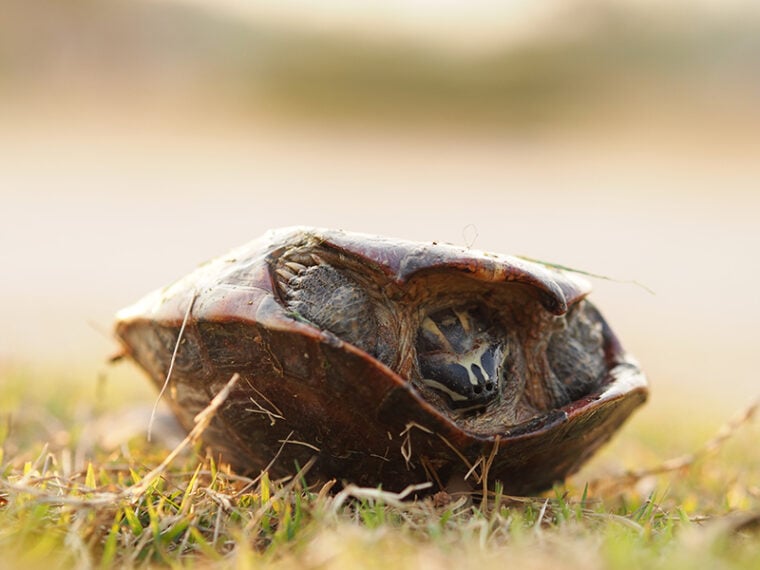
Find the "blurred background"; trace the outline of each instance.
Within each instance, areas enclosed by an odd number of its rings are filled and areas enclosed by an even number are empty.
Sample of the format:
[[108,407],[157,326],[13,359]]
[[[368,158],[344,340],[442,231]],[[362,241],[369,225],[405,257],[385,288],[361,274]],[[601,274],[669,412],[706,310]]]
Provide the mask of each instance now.
[[244,0],[12,0],[0,13],[0,379],[12,372],[93,383],[99,374],[114,375],[153,396],[137,370],[122,366],[114,373],[104,362],[115,347],[109,332],[115,311],[192,270],[196,265],[277,226],[305,224],[451,243],[541,259],[612,277],[617,281],[595,280],[593,299],[649,374],[654,394],[640,421],[671,415],[690,419],[724,416],[760,392],[757,374],[760,262],[760,7],[753,0],[671,2],[558,0],[353,2],[328,0],[315,4],[292,0],[255,6]]

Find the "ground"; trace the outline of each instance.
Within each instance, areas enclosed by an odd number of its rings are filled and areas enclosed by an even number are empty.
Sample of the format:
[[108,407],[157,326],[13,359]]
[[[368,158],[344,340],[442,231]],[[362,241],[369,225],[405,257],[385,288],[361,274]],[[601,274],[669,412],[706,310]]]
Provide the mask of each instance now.
[[0,471],[0,559],[12,567],[197,567],[349,568],[358,567],[439,568],[497,568],[506,560],[526,568],[690,568],[697,567],[746,568],[760,565],[760,546],[756,540],[760,513],[760,459],[753,453],[760,430],[753,420],[754,407],[747,408],[719,431],[717,422],[667,416],[629,424],[600,456],[565,484],[536,497],[506,497],[495,483],[488,495],[436,496],[415,500],[377,490],[348,487],[337,493],[330,486],[307,488],[300,477],[274,482],[265,474],[253,479],[237,476],[223,465],[217,465],[200,443],[184,441],[160,411],[150,444],[145,439],[146,420],[155,395],[150,390],[114,384],[111,373],[90,384],[75,378],[37,377],[25,370],[5,370],[10,387],[2,403],[2,455]]

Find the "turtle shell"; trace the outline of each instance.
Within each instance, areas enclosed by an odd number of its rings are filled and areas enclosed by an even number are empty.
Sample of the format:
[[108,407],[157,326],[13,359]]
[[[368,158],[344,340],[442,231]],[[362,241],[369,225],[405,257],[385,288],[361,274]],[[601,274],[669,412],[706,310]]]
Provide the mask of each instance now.
[[189,430],[195,417],[237,372],[241,378],[203,435],[206,443],[237,470],[254,473],[267,468],[273,476],[289,476],[313,459],[307,478],[314,482],[331,479],[394,490],[429,480],[441,488],[453,477],[477,477],[487,461],[489,482],[500,481],[506,493],[527,494],[544,490],[577,470],[647,397],[647,381],[636,363],[624,350],[598,311],[585,299],[591,287],[578,277],[515,257],[482,252],[442,243],[420,243],[333,230],[289,228],[273,231],[201,267],[169,287],[154,292],[117,314],[116,333],[128,353],[160,387],[172,365],[167,401],[183,426]]

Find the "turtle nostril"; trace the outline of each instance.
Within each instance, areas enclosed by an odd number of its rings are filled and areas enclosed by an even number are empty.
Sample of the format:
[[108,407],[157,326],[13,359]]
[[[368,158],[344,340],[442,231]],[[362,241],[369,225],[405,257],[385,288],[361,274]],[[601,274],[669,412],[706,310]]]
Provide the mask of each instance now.
[[483,387],[479,385],[475,385],[473,389],[476,394],[481,394],[483,390]]
[[491,391],[494,389],[494,383],[492,382],[487,382],[485,386],[486,391],[490,392]]

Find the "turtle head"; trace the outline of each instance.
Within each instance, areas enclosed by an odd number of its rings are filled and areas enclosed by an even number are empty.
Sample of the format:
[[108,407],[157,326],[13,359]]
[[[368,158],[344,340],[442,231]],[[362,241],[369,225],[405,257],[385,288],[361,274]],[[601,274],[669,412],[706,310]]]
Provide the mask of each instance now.
[[484,310],[479,307],[453,307],[436,310],[423,317],[417,336],[417,355],[422,383],[446,396],[451,406],[458,409],[479,409],[498,399],[501,370],[505,354],[505,348],[494,330]]

